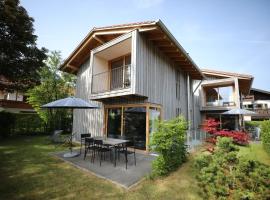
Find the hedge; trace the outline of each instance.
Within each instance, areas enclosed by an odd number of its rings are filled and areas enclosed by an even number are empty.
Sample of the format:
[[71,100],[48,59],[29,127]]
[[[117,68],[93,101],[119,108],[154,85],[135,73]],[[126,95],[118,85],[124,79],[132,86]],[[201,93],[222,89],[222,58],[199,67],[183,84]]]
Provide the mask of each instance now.
[[266,120],[268,121],[263,121],[261,124],[261,137],[263,146],[266,151],[270,154],[270,120]]

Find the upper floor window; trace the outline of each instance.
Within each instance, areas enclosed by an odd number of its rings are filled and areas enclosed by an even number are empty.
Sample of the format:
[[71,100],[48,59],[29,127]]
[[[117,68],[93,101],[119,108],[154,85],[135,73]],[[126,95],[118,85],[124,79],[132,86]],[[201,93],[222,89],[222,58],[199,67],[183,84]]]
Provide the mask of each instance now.
[[180,79],[181,81],[181,73],[178,71],[177,70],[175,75],[176,83],[176,88],[175,86],[176,90],[176,99],[179,100],[182,98],[180,97],[181,95],[181,86],[180,81],[181,83]]
[[130,55],[123,56],[110,61],[111,75],[110,81],[110,85],[111,89],[115,89],[129,87],[130,85],[130,71],[131,59],[131,55],[129,54]]

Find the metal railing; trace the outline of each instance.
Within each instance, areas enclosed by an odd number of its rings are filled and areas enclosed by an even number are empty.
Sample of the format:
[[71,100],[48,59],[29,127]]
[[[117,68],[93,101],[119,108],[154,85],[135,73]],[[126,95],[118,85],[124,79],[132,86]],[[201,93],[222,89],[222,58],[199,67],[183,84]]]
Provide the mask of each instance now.
[[268,108],[256,108],[252,109],[247,109],[253,111],[260,115],[266,116],[270,116],[270,109]]
[[112,70],[100,73],[93,75],[92,82],[92,92],[93,94],[105,92],[115,90],[127,88],[129,88],[131,84],[131,78],[130,73],[131,69],[131,65],[127,65],[120,67],[112,69]]
[[229,107],[234,106],[236,105],[234,101],[225,101],[217,100],[214,102],[206,102],[205,107]]

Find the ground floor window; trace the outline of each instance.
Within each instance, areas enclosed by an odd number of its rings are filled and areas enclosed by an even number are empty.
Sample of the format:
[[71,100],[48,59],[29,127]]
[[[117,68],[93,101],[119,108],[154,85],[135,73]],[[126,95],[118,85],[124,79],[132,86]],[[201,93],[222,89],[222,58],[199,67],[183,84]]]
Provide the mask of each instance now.
[[131,105],[128,104],[124,105],[105,105],[105,132],[107,136],[112,138],[123,137],[130,138],[134,140],[137,149],[148,150],[148,146],[152,135],[156,128],[156,123],[161,117],[161,106],[157,105],[149,104],[133,104]]

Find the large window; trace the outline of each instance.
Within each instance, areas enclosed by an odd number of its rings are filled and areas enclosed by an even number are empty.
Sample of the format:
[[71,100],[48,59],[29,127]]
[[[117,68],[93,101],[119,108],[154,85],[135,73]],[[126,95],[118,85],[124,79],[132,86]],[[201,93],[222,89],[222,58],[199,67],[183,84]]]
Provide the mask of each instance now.
[[131,55],[127,55],[113,60],[109,63],[111,63],[111,82],[110,80],[111,85],[110,85],[112,90],[115,89],[123,88],[131,86],[130,85],[130,69],[131,59]]
[[158,107],[150,106],[150,104],[142,105],[138,104],[133,106],[127,105],[121,105],[118,107],[113,106],[106,109],[107,125],[106,123],[107,136],[113,138],[121,137],[125,136],[128,139],[134,140],[136,148],[139,149],[146,150],[152,134],[156,128],[156,123],[157,119],[160,119],[161,109]]
[[206,106],[233,106],[235,105],[233,88],[232,86],[228,86],[226,87],[205,87],[204,89],[206,102]]

